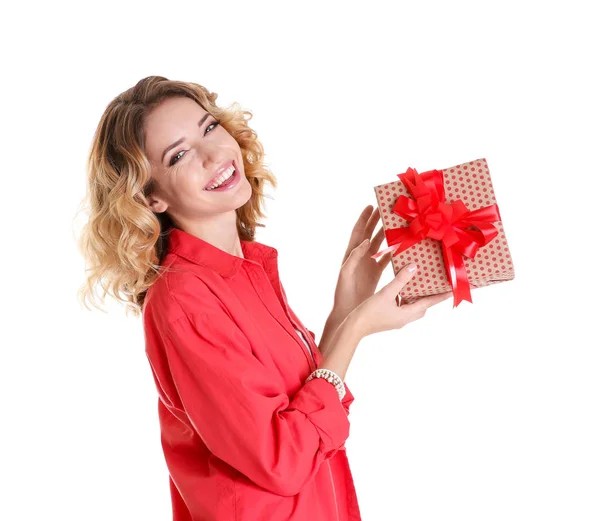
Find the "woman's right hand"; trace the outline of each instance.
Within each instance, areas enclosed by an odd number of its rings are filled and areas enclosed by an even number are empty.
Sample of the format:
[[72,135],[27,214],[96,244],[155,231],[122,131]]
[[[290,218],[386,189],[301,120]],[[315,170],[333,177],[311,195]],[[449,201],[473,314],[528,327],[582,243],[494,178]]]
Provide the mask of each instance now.
[[424,316],[427,309],[432,306],[447,299],[453,295],[452,291],[442,293],[421,298],[410,304],[399,305],[399,293],[406,284],[416,273],[416,269],[411,273],[408,268],[412,265],[408,265],[401,269],[391,282],[386,285],[354,309],[351,313],[356,324],[361,337],[365,337],[373,333],[402,328],[403,326]]

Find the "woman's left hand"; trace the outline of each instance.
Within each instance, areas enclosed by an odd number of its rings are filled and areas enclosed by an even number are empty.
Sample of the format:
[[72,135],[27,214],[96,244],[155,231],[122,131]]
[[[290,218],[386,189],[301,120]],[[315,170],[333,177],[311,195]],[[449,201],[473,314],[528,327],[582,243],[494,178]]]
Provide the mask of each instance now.
[[[334,296],[334,307],[332,314],[342,320],[355,308],[374,294],[382,273],[392,257],[393,252],[389,252],[377,259],[370,258],[378,251],[385,236],[383,226],[378,231],[375,236],[371,238],[374,229],[381,216],[377,206],[374,210],[371,204],[363,210],[352,231],[348,246],[343,259]],[[365,239],[369,239],[367,245],[357,249]]]

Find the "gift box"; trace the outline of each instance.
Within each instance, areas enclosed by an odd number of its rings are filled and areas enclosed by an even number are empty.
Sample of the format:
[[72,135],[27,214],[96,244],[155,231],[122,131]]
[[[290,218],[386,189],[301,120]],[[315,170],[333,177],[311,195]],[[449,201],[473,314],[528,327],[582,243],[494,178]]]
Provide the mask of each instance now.
[[496,200],[486,158],[476,160],[439,170],[432,170],[419,174],[413,167],[398,176],[400,180],[376,186],[374,188],[388,247],[371,256],[377,258],[389,251],[393,251],[392,262],[394,275],[411,262],[418,265],[416,273],[406,284],[400,293],[403,302],[411,303],[425,296],[450,291],[454,293],[454,308],[464,300],[471,302],[471,289],[514,279],[514,268]]

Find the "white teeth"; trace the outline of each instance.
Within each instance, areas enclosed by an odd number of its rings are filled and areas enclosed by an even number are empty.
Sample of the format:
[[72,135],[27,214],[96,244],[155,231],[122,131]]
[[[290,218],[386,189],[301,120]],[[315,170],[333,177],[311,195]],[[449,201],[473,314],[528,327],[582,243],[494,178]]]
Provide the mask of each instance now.
[[221,184],[232,176],[235,170],[234,166],[232,165],[228,170],[219,176],[211,186],[206,188],[206,190],[212,190],[216,188],[221,185]]

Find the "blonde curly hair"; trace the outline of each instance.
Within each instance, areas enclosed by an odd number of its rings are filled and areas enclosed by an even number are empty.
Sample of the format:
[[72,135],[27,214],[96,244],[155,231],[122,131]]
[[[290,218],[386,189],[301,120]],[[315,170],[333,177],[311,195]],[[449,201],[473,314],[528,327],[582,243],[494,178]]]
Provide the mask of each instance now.
[[[276,178],[264,163],[264,150],[255,133],[248,125],[253,113],[241,109],[237,102],[226,108],[219,108],[215,102],[218,95],[195,83],[169,80],[160,76],[150,76],[143,79],[111,101],[105,110],[96,129],[86,166],[87,176],[87,191],[78,212],[85,211],[89,216],[77,240],[79,249],[86,263],[86,280],[77,293],[79,301],[88,309],[87,300],[99,310],[107,294],[125,304],[126,314],[130,311],[137,317],[141,315],[144,299],[148,289],[161,274],[161,262],[165,256],[167,232],[175,225],[166,213],[154,213],[149,207],[147,199],[154,189],[154,179],[150,177],[151,166],[145,151],[144,123],[147,115],[166,98],[180,96],[189,97],[214,116],[237,142],[241,150],[245,174],[252,188],[251,198],[241,207],[236,210],[237,231],[241,240],[254,241],[256,226],[265,227],[257,221],[266,215],[261,211],[266,196],[263,191],[265,181],[277,188]],[[95,292],[99,285],[104,292],[100,295]]]

